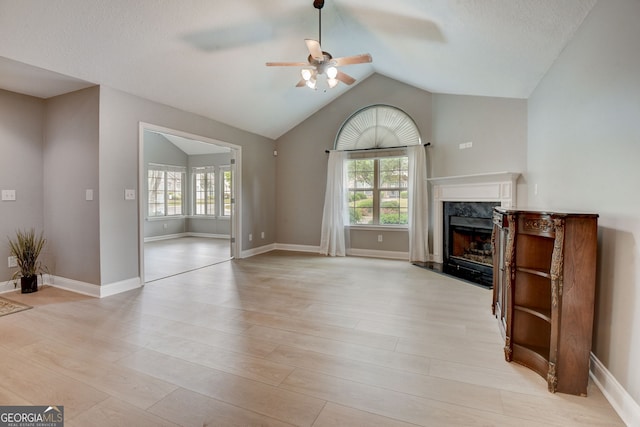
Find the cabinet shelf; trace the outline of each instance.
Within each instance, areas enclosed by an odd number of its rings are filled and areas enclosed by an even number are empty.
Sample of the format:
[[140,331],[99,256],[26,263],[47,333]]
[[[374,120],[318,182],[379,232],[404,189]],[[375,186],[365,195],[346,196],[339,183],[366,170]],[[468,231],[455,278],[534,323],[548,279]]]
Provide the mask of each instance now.
[[[589,362],[593,324],[593,308],[595,304],[595,270],[597,254],[597,214],[579,214],[529,211],[496,207],[494,211],[493,250],[494,278],[493,312],[499,320],[499,328],[505,339],[505,358],[528,367],[547,380],[549,391],[585,395],[589,378]],[[554,275],[558,280],[552,282],[551,275],[552,270]]]
[[551,279],[551,275],[549,271],[547,269],[546,271],[532,268],[523,267],[517,266],[516,271],[535,275],[546,278]]
[[551,324],[551,310],[547,309],[532,307],[528,307],[520,305],[514,305],[514,309],[522,311],[537,317]]
[[530,368],[540,375],[546,377],[548,373],[549,361],[549,348],[543,347],[530,346],[514,343],[513,346],[513,353],[514,361]]

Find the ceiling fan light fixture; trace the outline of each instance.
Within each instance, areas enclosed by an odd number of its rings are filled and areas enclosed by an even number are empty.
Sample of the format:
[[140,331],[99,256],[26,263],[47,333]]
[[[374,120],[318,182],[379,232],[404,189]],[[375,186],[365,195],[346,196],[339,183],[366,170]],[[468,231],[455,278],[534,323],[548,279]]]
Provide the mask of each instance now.
[[314,74],[313,71],[315,71],[308,68],[304,68],[302,69],[301,70],[301,75],[302,77],[305,81],[309,81],[313,75]]
[[306,67],[300,70],[302,78],[296,85],[296,87],[308,86],[310,88],[315,90],[317,87],[317,76],[325,74],[328,88],[335,88],[341,82],[351,86],[356,80],[352,77],[338,70],[337,66],[367,63],[373,62],[370,54],[362,54],[338,58],[334,58],[330,53],[322,50],[321,43],[321,29],[322,31],[321,10],[324,5],[324,0],[314,0],[313,5],[318,11],[318,39],[304,38],[309,54],[306,62],[266,62],[267,66],[301,66]]
[[312,89],[316,89],[316,85],[317,81],[316,81],[315,77],[312,77],[306,81],[306,85],[310,88]]

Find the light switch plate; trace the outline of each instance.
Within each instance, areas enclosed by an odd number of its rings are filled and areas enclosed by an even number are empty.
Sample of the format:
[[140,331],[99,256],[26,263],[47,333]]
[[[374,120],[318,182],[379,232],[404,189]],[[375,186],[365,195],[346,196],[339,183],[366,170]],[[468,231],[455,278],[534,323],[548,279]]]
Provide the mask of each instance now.
[[2,194],[1,195],[2,201],[15,201],[16,199],[16,190],[2,190]]
[[135,189],[125,189],[125,200],[135,200]]
[[86,189],[85,194],[85,200],[88,201],[92,201],[93,199],[93,190],[91,189]]

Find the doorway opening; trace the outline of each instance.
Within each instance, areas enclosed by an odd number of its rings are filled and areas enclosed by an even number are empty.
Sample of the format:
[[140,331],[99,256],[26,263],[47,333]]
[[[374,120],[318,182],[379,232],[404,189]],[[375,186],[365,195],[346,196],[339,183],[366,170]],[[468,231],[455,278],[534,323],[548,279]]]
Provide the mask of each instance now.
[[240,236],[241,147],[230,143],[146,123],[140,123],[139,136],[139,265],[141,281],[146,283],[230,260],[239,256],[241,249],[236,242],[236,236]]

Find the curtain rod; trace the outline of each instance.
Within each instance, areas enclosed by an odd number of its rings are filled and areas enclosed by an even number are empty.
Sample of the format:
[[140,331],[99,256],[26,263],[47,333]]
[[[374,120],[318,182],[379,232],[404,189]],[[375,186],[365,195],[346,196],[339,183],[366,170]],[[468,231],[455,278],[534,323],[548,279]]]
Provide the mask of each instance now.
[[[381,148],[372,148],[358,149],[346,150],[342,150],[340,151],[353,152],[365,151],[378,150],[389,150],[403,148],[407,148],[408,146],[406,145],[404,146],[389,147]],[[422,145],[425,147],[427,147],[431,145],[431,144],[432,143],[428,142]],[[329,154],[331,150],[325,150],[325,153]]]

